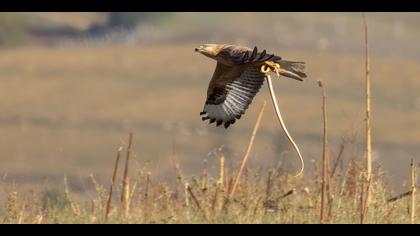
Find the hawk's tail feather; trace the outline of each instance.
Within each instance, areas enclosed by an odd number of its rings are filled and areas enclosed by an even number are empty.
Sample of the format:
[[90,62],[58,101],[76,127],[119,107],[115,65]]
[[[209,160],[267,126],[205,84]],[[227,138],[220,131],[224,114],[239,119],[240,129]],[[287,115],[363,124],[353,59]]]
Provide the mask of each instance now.
[[305,72],[305,62],[297,62],[293,61],[279,60],[280,61],[276,61],[284,71],[283,70],[280,74],[287,77],[302,81],[306,78],[307,78],[307,76]]

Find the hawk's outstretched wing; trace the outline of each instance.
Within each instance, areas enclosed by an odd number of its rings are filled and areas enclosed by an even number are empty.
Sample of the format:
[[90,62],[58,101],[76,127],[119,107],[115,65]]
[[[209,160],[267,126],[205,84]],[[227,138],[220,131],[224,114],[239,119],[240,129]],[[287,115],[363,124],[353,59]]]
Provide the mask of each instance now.
[[264,80],[264,74],[261,73],[259,67],[251,64],[245,64],[234,66],[227,66],[218,62],[207,92],[207,99],[203,110],[200,114],[203,120],[209,119],[211,123],[216,122],[217,127],[223,123],[225,128],[232,124],[243,115],[257,93],[263,84]]
[[210,124],[216,122],[217,127],[223,123],[225,128],[232,124],[243,115],[257,93],[263,84],[265,78],[264,74],[260,72],[261,65],[267,61],[273,61],[279,64],[283,70],[280,74],[284,76],[302,81],[307,76],[304,72],[305,67],[303,62],[284,61],[280,56],[266,53],[266,49],[259,53],[257,47],[253,49],[245,47],[231,45],[223,48],[217,55],[220,59],[217,64],[215,71],[209,85],[206,102],[203,110],[200,114],[203,120],[210,120]]

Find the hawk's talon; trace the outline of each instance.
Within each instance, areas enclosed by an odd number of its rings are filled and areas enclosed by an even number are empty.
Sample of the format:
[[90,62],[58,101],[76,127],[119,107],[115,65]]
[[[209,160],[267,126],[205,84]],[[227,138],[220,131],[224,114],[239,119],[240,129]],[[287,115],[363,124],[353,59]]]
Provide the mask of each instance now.
[[270,73],[269,72],[272,70],[268,67],[265,66],[267,65],[262,65],[261,68],[260,72],[266,75]]
[[261,67],[260,72],[266,75],[268,75],[270,72],[271,71],[275,72],[278,75],[276,76],[280,76],[280,73],[285,70],[279,66],[279,64],[272,61],[265,61],[263,65]]

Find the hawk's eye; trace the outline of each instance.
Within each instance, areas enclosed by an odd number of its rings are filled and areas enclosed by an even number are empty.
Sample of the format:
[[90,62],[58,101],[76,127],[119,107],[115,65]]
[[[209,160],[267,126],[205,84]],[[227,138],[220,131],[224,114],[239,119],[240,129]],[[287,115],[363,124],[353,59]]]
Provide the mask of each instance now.
[[222,52],[219,52],[218,56],[223,56],[221,57],[229,56],[229,52],[225,51],[220,51]]

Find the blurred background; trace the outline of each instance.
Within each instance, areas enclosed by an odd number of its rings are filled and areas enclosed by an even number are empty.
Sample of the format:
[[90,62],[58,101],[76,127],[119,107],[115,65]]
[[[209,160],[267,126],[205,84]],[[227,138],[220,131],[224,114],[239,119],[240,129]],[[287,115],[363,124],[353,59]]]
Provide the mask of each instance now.
[[[304,83],[282,78],[275,80],[275,87],[284,118],[290,132],[300,147],[307,164],[306,176],[310,176],[322,156],[322,129],[321,92],[315,81],[322,80],[327,88],[331,158],[333,163],[342,148],[342,156],[339,167],[364,157],[364,54],[362,17],[360,13],[139,13],[105,12],[101,13],[0,13],[0,185],[29,189],[61,186],[66,175],[72,191],[82,196],[88,196],[91,189],[89,177],[92,173],[100,183],[109,184],[117,148],[126,145],[129,131],[134,133],[132,176],[139,169],[150,169],[154,181],[173,181],[174,163],[178,163],[186,176],[201,174],[206,162],[209,173],[217,174],[219,153],[224,151],[229,170],[236,169],[244,153],[259,110],[264,100],[269,101],[249,162],[249,167],[267,169],[275,166],[284,174],[294,174],[299,167],[299,162],[276,120],[267,87],[264,86],[242,119],[226,130],[201,121],[199,114],[205,102],[207,87],[216,63],[194,52],[194,48],[205,43],[238,44],[251,47],[256,46],[291,60],[306,61],[309,78]],[[409,159],[420,159],[420,46],[419,13],[367,13],[371,55],[374,168],[383,168],[392,184],[400,186],[408,180]]]

